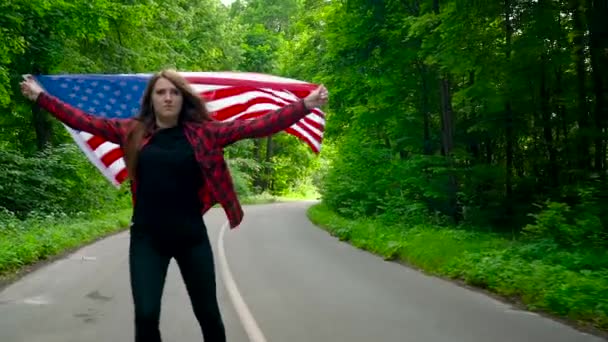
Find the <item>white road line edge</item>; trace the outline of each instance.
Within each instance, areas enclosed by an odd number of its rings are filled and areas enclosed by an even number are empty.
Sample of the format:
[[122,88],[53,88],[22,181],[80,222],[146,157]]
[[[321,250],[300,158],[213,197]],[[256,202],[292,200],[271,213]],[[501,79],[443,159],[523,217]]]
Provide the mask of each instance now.
[[234,308],[237,313],[249,339],[252,342],[267,342],[267,341],[245,302],[240,293],[230,270],[225,253],[224,242],[224,235],[229,223],[227,222],[221,227],[218,242],[218,250],[221,272],[224,285],[232,301]]

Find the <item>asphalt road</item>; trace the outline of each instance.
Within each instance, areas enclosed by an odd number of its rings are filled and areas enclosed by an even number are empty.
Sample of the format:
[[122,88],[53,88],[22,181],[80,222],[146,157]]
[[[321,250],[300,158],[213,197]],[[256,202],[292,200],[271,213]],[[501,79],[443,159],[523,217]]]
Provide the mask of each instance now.
[[[229,342],[368,342],[581,342],[604,341],[537,315],[517,310],[482,294],[383,260],[338,241],[311,224],[305,216],[305,210],[312,203],[301,202],[246,207],[245,221],[236,231],[225,230],[225,217],[221,209],[213,209],[205,216],[216,257],[219,297]],[[133,341],[132,310],[127,261],[128,233],[122,233],[84,248],[30,274],[0,292],[0,342],[74,342]],[[176,265],[172,262],[163,298],[161,329],[165,341],[195,342],[203,341]]]

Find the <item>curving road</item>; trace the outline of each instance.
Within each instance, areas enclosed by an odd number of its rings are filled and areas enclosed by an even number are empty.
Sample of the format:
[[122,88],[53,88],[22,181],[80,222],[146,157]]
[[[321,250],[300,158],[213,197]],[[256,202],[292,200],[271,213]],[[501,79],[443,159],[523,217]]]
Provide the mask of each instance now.
[[[212,209],[205,217],[214,247],[218,272],[219,296],[230,342],[357,342],[361,341],[392,342],[598,342],[604,340],[575,330],[537,315],[520,311],[484,295],[381,259],[336,240],[310,223],[304,214],[311,202],[299,202],[245,207],[245,221],[236,231],[225,230],[225,217],[221,209]],[[122,233],[86,247],[30,274],[0,292],[0,342],[74,342],[131,341],[133,334],[127,258],[128,233]],[[164,294],[161,327],[165,341],[193,342],[202,340],[176,265],[172,262]]]

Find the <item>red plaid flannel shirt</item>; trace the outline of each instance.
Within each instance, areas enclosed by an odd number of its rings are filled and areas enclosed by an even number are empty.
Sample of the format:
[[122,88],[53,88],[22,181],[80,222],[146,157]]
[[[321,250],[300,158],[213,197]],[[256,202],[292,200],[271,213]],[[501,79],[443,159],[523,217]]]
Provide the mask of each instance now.
[[[203,214],[217,203],[221,204],[228,218],[231,228],[237,227],[243,219],[243,210],[238,200],[223,152],[224,147],[241,139],[265,137],[279,132],[288,128],[309,113],[302,100],[260,117],[252,120],[235,120],[228,122],[221,122],[217,121],[198,123],[186,123],[185,128],[185,133],[193,148],[203,176],[203,185],[199,191],[199,195],[202,203],[201,212]],[[76,130],[84,131],[121,146],[125,146],[128,134],[134,119],[111,119],[98,117],[88,114],[57,99],[43,92],[38,98],[36,103],[68,126]],[[133,204],[136,200],[134,189],[137,180],[133,179],[131,185]],[[149,141],[150,137],[146,137],[142,143],[142,148]]]

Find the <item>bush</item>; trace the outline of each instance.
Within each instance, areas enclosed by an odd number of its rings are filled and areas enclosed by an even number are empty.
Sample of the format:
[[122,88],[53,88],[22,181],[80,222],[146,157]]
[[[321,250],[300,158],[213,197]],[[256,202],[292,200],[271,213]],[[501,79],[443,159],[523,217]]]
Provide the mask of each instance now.
[[352,133],[339,142],[337,151],[322,183],[321,192],[324,202],[339,213],[348,217],[357,217],[377,215],[393,216],[393,220],[424,216],[437,213],[441,215],[448,211],[448,198],[447,194],[448,176],[444,161],[441,157],[419,155],[405,159],[395,158],[394,153],[391,149],[378,146],[361,138],[362,134]]
[[27,156],[17,151],[6,148],[0,148],[0,207],[4,208],[21,218],[25,218],[30,212],[37,212],[45,214],[56,213],[78,213],[114,204],[118,201],[128,201],[128,193],[126,189],[118,190],[112,186],[86,158],[76,145],[64,145],[59,147],[49,148],[42,152]]
[[546,201],[545,204],[538,213],[530,214],[534,222],[523,227],[523,235],[529,239],[538,240],[546,239],[551,241],[564,248],[579,248],[585,246],[596,248],[608,246],[608,229],[604,228],[601,215],[599,211],[600,205],[594,201],[592,197],[583,193],[581,196],[581,202],[572,206],[567,203],[563,203],[551,201]]
[[232,158],[226,160],[232,177],[236,193],[241,197],[248,197],[254,195],[253,184],[253,178],[252,176],[253,172],[259,172],[261,168],[259,164],[254,159],[242,158]]
[[28,156],[6,147],[0,149],[0,275],[6,274],[69,249],[94,240],[106,234],[120,230],[128,226],[131,210],[131,202],[127,187],[117,190],[91,164],[76,145],[64,145],[57,147],[51,147],[44,151]]

